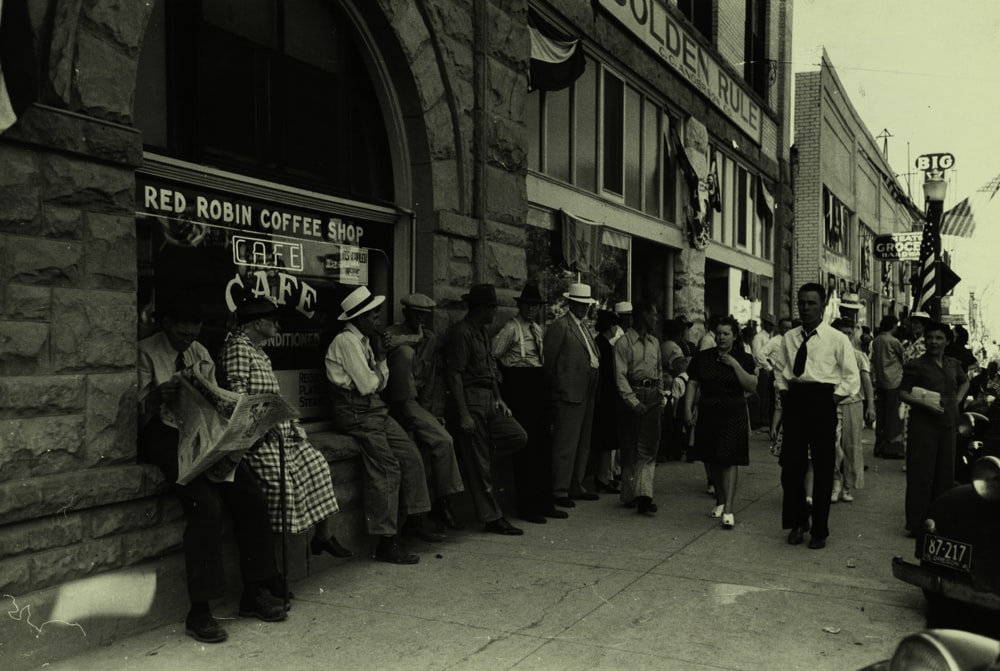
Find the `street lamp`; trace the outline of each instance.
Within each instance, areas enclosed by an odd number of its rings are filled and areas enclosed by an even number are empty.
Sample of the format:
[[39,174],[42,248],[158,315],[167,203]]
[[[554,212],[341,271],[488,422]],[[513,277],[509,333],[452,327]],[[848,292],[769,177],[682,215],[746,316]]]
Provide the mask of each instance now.
[[925,225],[929,230],[933,247],[931,263],[935,266],[932,276],[934,285],[933,298],[926,302],[930,316],[937,322],[941,319],[940,281],[940,249],[941,243],[940,228],[943,212],[943,207],[948,185],[944,178],[944,170],[927,170],[925,174],[925,179],[923,186],[926,204],[926,221]]

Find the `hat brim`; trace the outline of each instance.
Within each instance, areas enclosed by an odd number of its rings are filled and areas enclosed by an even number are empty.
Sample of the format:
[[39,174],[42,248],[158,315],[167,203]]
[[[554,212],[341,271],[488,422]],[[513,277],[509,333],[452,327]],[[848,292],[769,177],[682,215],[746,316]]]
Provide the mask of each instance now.
[[544,299],[536,298],[528,298],[516,297],[514,302],[521,303],[534,304],[539,305],[547,303]]
[[597,299],[589,298],[583,298],[575,297],[571,296],[568,292],[563,292],[562,296],[567,300],[574,302],[586,304],[591,305],[598,303]]
[[352,314],[348,314],[346,311],[341,313],[338,317],[338,321],[347,321],[366,313],[380,306],[385,300],[385,295],[376,295],[364,308]]
[[864,307],[861,303],[853,303],[841,302],[839,305],[840,308],[846,309],[859,310]]

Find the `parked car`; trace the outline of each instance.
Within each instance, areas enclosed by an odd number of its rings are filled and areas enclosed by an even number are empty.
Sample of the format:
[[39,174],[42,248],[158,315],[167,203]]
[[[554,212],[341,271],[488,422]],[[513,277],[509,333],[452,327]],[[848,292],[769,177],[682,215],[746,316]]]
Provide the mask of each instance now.
[[983,636],[956,630],[928,630],[908,635],[898,645],[891,659],[881,661],[865,667],[858,671],[988,671],[1000,668],[1000,641]]
[[957,628],[1000,638],[1000,458],[990,455],[978,458],[972,466],[969,484],[956,486],[932,502],[922,528],[915,536],[915,556],[919,563],[915,564],[898,557],[894,557],[892,568],[895,577],[923,589],[927,602],[927,627]]

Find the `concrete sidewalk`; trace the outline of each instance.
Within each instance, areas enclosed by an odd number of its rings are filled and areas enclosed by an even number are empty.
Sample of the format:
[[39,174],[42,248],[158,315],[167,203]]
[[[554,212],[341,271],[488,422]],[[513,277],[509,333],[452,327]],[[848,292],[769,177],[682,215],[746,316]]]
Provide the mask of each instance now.
[[[822,551],[787,545],[780,523],[779,469],[763,434],[754,435],[750,467],[740,468],[735,530],[726,531],[708,515],[714,501],[706,495],[703,465],[673,462],[657,467],[658,515],[649,519],[619,505],[616,496],[604,495],[599,502],[578,502],[569,519],[534,525],[523,523],[524,537],[504,537],[482,533],[476,524],[439,545],[415,547],[423,556],[418,566],[386,566],[363,556],[337,563],[331,559],[312,575],[292,585],[296,596],[288,621],[271,625],[237,617],[235,603],[216,605],[214,613],[231,634],[227,643],[203,645],[184,635],[183,614],[178,612],[176,623],[57,662],[58,653],[3,661],[3,668],[96,671],[123,669],[442,669],[770,669],[850,670],[889,656],[900,636],[923,626],[921,593],[891,577],[892,555],[912,555],[912,541],[903,535],[903,493],[906,481],[899,462],[871,459],[870,432],[866,432],[869,471],[855,502],[833,505],[829,545]],[[24,627],[23,635],[46,636]]]

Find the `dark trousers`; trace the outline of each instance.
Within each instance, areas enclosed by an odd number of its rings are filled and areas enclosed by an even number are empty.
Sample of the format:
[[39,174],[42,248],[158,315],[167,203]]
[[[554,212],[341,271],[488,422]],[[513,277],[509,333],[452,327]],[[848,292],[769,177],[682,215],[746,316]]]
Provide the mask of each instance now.
[[[526,432],[516,420],[499,412],[496,406],[498,400],[492,390],[479,387],[465,387],[466,406],[474,422],[474,431],[468,435],[457,428],[453,434],[466,470],[464,480],[479,519],[484,522],[495,521],[504,515],[493,493],[492,458],[494,452],[500,455],[508,455],[522,449],[527,441]],[[452,425],[458,428],[457,409],[453,405],[449,410]]]
[[810,511],[806,503],[805,479],[810,459],[813,465],[813,494],[811,536],[818,539],[825,539],[829,534],[828,522],[833,484],[837,415],[837,407],[833,401],[833,385],[805,383],[792,383],[782,403],[783,415],[783,447],[780,459],[783,495],[782,508],[782,528],[789,529],[799,526],[809,526]]
[[955,485],[955,460],[956,428],[952,426],[940,426],[936,417],[927,417],[923,411],[910,409],[906,454],[906,483],[905,504],[906,528],[915,533],[921,529],[927,509],[932,501]]
[[253,473],[245,463],[239,463],[233,482],[215,483],[200,475],[185,486],[176,484],[178,431],[155,419],[140,430],[138,452],[139,460],[159,467],[166,477],[174,483],[173,488],[181,503],[187,523],[184,533],[184,549],[189,597],[192,603],[205,601],[222,596],[225,590],[225,578],[222,557],[222,523],[224,510],[228,510],[232,519],[237,542],[243,583],[249,587],[278,576],[273,536],[268,517],[267,501]]
[[902,442],[903,428],[903,421],[899,414],[900,406],[899,389],[877,389],[875,402],[876,415],[874,455],[879,456],[902,456],[904,451]]
[[543,514],[552,508],[550,488],[552,461],[543,372],[541,367],[504,368],[501,393],[513,416],[527,433],[527,442],[524,448],[514,453],[512,462],[515,485],[517,511],[520,516]]
[[752,425],[763,427],[770,427],[774,409],[774,378],[773,371],[760,369],[758,373],[758,381],[756,393],[758,399],[757,414],[751,414]]

